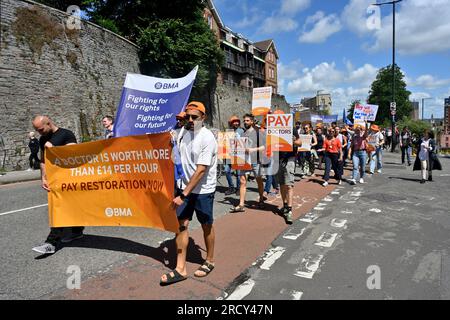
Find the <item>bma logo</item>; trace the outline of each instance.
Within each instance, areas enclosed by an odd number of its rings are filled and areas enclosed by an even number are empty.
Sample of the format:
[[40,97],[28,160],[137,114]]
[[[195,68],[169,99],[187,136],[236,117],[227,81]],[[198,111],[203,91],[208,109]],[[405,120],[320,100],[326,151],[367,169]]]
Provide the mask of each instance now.
[[156,83],[155,84],[155,89],[159,90],[160,89],[174,89],[178,88],[178,83],[164,83],[158,82]]
[[130,208],[106,208],[105,211],[105,215],[110,218],[114,216],[115,217],[125,217],[132,216],[132,213]]

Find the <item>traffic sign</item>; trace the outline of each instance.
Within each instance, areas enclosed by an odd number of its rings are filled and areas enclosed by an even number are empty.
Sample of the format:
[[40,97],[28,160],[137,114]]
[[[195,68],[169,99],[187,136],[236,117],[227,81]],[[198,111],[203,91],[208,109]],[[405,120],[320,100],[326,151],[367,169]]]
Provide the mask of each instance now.
[[396,111],[396,102],[391,102],[390,105],[390,110],[392,111]]

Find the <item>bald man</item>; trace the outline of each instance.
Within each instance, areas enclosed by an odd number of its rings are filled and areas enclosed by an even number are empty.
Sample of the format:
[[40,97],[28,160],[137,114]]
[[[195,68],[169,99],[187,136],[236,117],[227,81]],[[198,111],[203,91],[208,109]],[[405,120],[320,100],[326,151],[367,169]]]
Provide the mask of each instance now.
[[[41,161],[40,165],[42,186],[47,192],[50,191],[45,170],[45,148],[50,148],[54,146],[61,146],[75,144],[77,143],[76,138],[72,131],[62,128],[57,127],[49,117],[41,115],[38,115],[33,118],[32,123],[33,127],[41,136],[39,141],[41,152]],[[63,238],[62,237],[63,233],[66,228],[52,228],[44,244],[33,248],[32,250],[42,254],[51,254],[55,253],[57,244],[61,241],[64,244],[83,237],[83,231],[84,227],[71,227],[71,234]]]

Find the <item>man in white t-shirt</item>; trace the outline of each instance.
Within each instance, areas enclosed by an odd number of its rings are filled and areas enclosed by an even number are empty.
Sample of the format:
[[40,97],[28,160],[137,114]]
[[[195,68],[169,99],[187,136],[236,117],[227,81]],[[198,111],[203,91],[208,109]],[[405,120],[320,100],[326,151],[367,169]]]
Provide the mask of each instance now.
[[185,118],[186,124],[177,137],[177,144],[179,148],[184,175],[182,179],[181,187],[173,201],[173,205],[177,210],[177,215],[181,230],[176,234],[177,257],[177,265],[175,269],[161,277],[160,285],[164,286],[187,279],[186,261],[187,249],[189,241],[188,226],[194,212],[202,226],[207,251],[206,260],[195,273],[195,277],[205,277],[214,269],[214,253],[215,235],[213,225],[213,205],[217,179],[217,153],[218,149],[217,142],[212,132],[203,126],[205,118],[205,106],[200,102],[193,101],[187,105]]

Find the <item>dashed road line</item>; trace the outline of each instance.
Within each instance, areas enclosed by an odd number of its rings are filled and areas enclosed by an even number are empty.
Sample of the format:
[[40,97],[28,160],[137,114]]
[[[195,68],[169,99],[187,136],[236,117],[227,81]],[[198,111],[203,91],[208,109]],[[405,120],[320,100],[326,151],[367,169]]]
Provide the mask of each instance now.
[[285,233],[283,236],[284,239],[295,240],[297,240],[304,232],[306,228],[302,228],[304,229],[301,229],[300,233],[296,233],[290,232]]
[[318,219],[318,215],[314,213],[307,213],[303,218],[299,219],[299,221],[308,222],[306,223],[311,223],[316,220]]
[[314,275],[317,271],[319,267],[320,263],[323,258],[323,255],[310,255],[304,258],[303,258],[299,268],[295,271],[294,275],[300,277],[306,278],[308,279],[312,279]]
[[247,296],[252,290],[255,284],[255,280],[249,279],[237,287],[234,292],[229,295],[226,299],[227,300],[241,300]]
[[260,269],[266,270],[270,270],[271,266],[281,257],[286,250],[286,248],[282,247],[275,247],[277,248],[273,248],[266,252],[266,257],[263,258],[264,262],[260,267]]
[[334,233],[324,232],[314,244],[318,246],[327,247],[329,247],[328,248],[332,246],[338,235],[338,233]]

